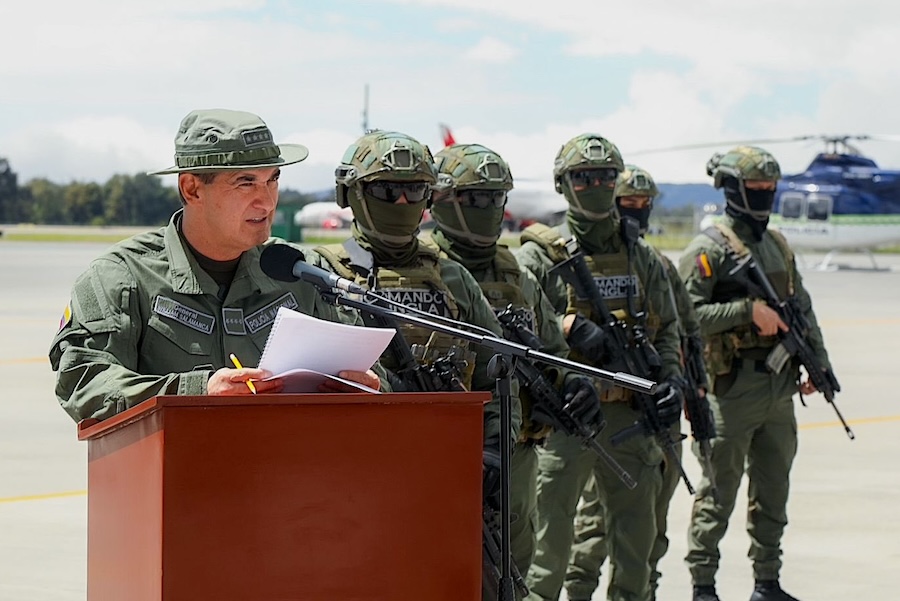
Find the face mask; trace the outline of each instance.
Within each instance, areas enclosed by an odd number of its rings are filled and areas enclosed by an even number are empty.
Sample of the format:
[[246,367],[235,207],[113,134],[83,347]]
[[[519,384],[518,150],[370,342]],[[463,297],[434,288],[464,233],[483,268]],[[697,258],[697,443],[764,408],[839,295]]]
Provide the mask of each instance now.
[[649,226],[650,207],[647,207],[639,209],[633,208],[626,208],[618,205],[618,211],[622,217],[629,217],[638,222],[640,230],[642,234],[646,232]]
[[355,219],[361,232],[373,241],[377,241],[386,247],[401,248],[410,244],[417,235],[426,203],[422,202],[411,204],[394,204],[368,197],[356,190],[350,196],[350,205]]
[[593,186],[584,190],[576,192],[571,187],[567,190],[566,197],[570,205],[570,210],[592,220],[598,221],[609,218],[614,205],[614,189],[603,186]]
[[451,236],[473,246],[484,248],[495,245],[500,236],[504,215],[504,207],[477,208],[472,206],[464,206],[461,202],[449,202],[436,202],[432,207],[432,215],[444,232]]

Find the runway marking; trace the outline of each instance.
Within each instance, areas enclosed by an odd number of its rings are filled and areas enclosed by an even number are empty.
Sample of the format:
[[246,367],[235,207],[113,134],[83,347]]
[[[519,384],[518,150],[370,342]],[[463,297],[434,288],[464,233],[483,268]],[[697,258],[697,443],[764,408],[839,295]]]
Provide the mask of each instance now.
[[49,357],[31,357],[28,358],[0,359],[0,365],[22,364],[25,363],[49,363]]
[[79,490],[77,491],[70,491],[32,495],[21,496],[0,498],[0,504],[20,502],[36,501],[60,498],[83,496],[87,495],[87,490]]
[[[900,415],[893,416],[887,416],[868,418],[851,419],[847,421],[848,425],[858,425],[882,423],[900,421]],[[823,422],[807,424],[798,426],[799,430],[839,427],[844,428],[840,421],[833,421],[831,422]]]

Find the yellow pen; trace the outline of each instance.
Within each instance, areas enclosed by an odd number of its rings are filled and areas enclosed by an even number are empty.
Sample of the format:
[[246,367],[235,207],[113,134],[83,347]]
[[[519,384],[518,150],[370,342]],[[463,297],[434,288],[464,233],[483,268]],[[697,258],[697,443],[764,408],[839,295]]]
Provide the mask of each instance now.
[[[243,367],[238,359],[234,353],[230,353],[230,358],[233,363],[237,369],[243,369]],[[252,393],[255,394],[257,393],[255,386],[250,380],[245,381],[245,382]]]

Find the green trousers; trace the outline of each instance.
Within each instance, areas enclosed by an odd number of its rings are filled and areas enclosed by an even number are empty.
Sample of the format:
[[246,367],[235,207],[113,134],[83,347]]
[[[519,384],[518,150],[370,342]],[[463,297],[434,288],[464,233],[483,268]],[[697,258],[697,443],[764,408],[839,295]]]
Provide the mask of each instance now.
[[532,562],[535,550],[535,534],[537,514],[536,492],[538,468],[538,456],[534,442],[516,443],[511,463],[510,480],[510,511],[511,515],[510,532],[510,546],[513,562],[524,578]]
[[[715,417],[717,436],[711,442],[711,460],[718,488],[718,503],[712,498],[708,473],[704,472],[693,507],[688,536],[688,552],[685,559],[695,585],[713,585],[719,565],[719,542],[725,534],[735,503],[738,489],[745,471],[749,479],[747,529],[751,542],[749,552],[755,579],[777,580],[782,565],[780,541],[787,522],[786,508],[789,491],[789,475],[797,449],[797,427],[791,394],[796,390],[794,370],[786,369],[779,375],[763,374],[760,367],[749,361],[747,365],[736,370],[734,382],[727,391],[717,396],[710,396],[710,404]],[[694,453],[699,453],[695,442]]]
[[[590,599],[598,586],[602,564],[607,559],[606,531],[602,498],[595,479],[591,478],[582,494],[582,498],[575,517],[574,539],[565,584],[569,599],[577,601]],[[651,599],[655,599],[661,574],[658,570],[658,563],[668,550],[667,521],[669,505],[680,480],[680,472],[676,466],[666,454],[661,492],[656,503],[656,537],[650,557],[650,575]],[[678,461],[682,460],[683,453],[682,449],[680,424],[674,424],[669,431]]]
[[537,547],[527,580],[531,591],[529,601],[557,600],[564,582],[573,539],[574,520],[578,501],[590,476],[594,476],[605,504],[606,539],[611,565],[608,598],[613,601],[647,601],[650,597],[650,558],[656,535],[655,506],[662,487],[662,451],[653,439],[642,435],[634,436],[614,448],[609,441],[609,437],[636,422],[642,416],[626,403],[605,403],[603,409],[608,424],[596,439],[638,483],[636,489],[628,489],[609,466],[593,452],[584,448],[579,439],[557,432],[551,435],[539,453]]

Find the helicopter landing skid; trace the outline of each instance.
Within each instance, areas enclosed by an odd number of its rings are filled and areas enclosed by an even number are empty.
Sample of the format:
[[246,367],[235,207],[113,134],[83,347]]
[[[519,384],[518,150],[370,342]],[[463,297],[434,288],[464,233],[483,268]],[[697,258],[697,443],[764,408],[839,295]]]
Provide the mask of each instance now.
[[871,267],[859,267],[847,265],[840,265],[836,263],[832,263],[832,259],[841,251],[835,250],[829,251],[822,260],[822,261],[814,266],[814,270],[821,271],[854,270],[861,271],[890,271],[889,267],[879,267],[871,250],[865,248],[860,250],[868,256],[871,263]]

